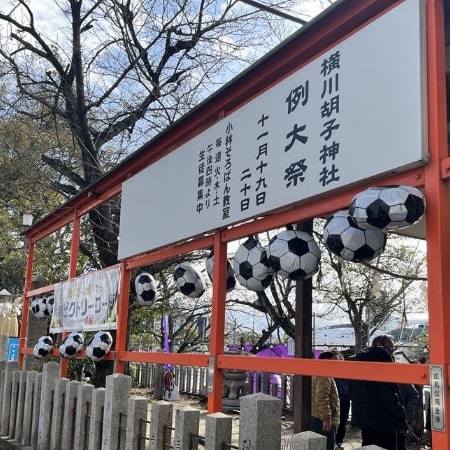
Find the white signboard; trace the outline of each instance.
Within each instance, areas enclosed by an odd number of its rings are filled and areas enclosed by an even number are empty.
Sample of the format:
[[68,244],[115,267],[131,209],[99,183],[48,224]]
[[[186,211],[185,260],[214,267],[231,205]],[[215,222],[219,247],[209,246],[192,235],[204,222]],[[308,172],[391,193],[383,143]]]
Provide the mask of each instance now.
[[418,0],[407,0],[335,46],[170,154],[125,182],[122,193],[119,253],[121,259],[257,216],[294,203],[367,178],[422,163],[426,157],[425,113],[426,109],[423,58],[422,3]]
[[120,264],[106,269],[97,271],[56,284],[54,292],[54,304],[50,327],[50,333],[58,333],[66,331],[76,331],[99,330],[116,329],[117,304],[120,281]]
[[443,366],[433,365],[429,367],[430,375],[430,402],[431,428],[435,431],[445,431],[445,409],[444,388],[445,384],[444,375],[444,370]]

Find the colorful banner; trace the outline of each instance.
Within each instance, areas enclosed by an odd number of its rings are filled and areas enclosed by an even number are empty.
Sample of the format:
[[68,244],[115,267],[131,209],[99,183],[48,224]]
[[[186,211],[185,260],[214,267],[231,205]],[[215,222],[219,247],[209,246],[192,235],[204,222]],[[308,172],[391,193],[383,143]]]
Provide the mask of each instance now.
[[50,333],[57,333],[69,331],[76,331],[99,330],[116,329],[117,305],[120,281],[120,264],[106,269],[90,273],[55,285],[54,296],[55,298],[53,312],[50,325]]

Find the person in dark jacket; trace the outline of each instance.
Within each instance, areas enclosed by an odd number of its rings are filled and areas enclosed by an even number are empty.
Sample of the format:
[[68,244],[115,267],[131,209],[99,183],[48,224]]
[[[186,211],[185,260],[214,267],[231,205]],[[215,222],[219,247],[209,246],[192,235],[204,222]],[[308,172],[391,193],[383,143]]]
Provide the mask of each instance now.
[[[352,425],[361,428],[362,446],[376,445],[389,450],[399,450],[399,434],[404,433],[407,428],[406,415],[398,390],[398,385],[393,383],[357,380],[351,380],[349,388],[350,399],[352,403]],[[383,335],[375,338],[370,347],[356,354],[354,359],[358,361],[386,362],[390,363],[394,362],[393,354],[394,346],[390,336]]]

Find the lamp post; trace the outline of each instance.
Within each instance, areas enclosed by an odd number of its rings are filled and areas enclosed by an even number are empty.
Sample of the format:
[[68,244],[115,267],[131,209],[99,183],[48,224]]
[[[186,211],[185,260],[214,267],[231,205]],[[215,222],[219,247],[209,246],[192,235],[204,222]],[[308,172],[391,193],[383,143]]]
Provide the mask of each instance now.
[[31,213],[23,213],[22,216],[22,224],[24,228],[28,228],[32,225],[34,217]]

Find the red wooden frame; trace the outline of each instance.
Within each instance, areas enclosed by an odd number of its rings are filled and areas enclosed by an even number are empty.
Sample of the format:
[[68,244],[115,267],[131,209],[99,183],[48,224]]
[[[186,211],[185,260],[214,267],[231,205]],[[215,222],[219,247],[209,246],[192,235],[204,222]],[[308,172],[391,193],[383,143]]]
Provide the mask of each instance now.
[[[346,207],[355,193],[372,184],[404,184],[423,187],[427,198],[426,225],[428,260],[429,336],[430,364],[444,366],[444,384],[448,389],[448,376],[450,361],[450,328],[447,324],[450,313],[450,278],[446,272],[450,266],[450,243],[449,196],[450,162],[447,139],[445,67],[444,11],[443,0],[426,0],[427,49],[428,140],[430,160],[425,166],[394,175],[379,177],[375,180],[328,194],[320,198],[304,201],[293,207],[244,224],[226,229],[177,245],[127,259],[122,262],[117,334],[115,351],[107,356],[115,361],[115,371],[122,372],[127,361],[163,363],[203,366],[213,365],[214,373],[212,388],[208,403],[208,412],[221,411],[223,370],[234,368],[256,371],[272,372],[274,363],[272,358],[248,358],[224,354],[225,286],[227,243],[249,235],[322,216]],[[26,340],[28,301],[31,296],[52,290],[53,285],[31,291],[34,250],[35,243],[68,223],[74,223],[68,279],[75,276],[81,217],[95,207],[120,193],[123,182],[259,94],[309,61],[319,52],[335,44],[371,21],[387,9],[399,4],[403,0],[349,0],[335,6],[261,61],[196,108],[188,115],[126,159],[123,163],[54,213],[31,227],[26,233],[29,242],[25,281],[24,314],[22,320],[19,361],[23,364],[23,356],[32,352],[25,344]],[[126,352],[126,337],[130,272],[134,268],[200,249],[214,247],[215,258],[210,351],[210,355]],[[322,361],[297,358],[276,360],[277,370],[285,373],[303,375],[332,375],[337,377],[423,384],[429,384],[429,366],[375,363]],[[448,390],[444,388],[445,432],[433,432],[433,445],[437,448],[450,448],[450,415]]]

